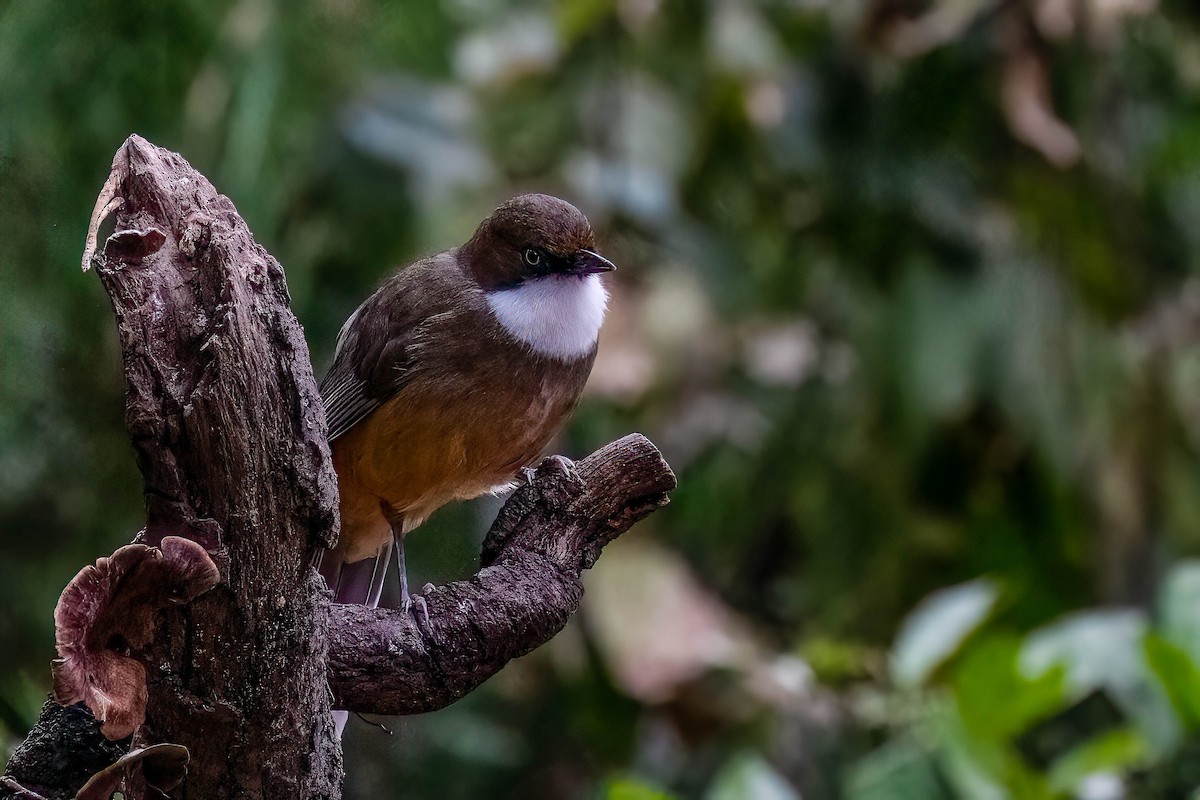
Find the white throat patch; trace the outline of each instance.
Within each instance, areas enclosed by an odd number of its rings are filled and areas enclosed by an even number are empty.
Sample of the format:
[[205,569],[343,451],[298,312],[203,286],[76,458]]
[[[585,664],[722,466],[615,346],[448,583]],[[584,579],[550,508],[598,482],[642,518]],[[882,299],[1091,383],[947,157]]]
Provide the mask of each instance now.
[[489,307],[507,331],[517,339],[527,344],[538,354],[565,360],[585,356],[594,345],[605,314],[608,296],[597,274],[583,277],[551,275],[527,281],[513,288],[489,291],[486,295]]

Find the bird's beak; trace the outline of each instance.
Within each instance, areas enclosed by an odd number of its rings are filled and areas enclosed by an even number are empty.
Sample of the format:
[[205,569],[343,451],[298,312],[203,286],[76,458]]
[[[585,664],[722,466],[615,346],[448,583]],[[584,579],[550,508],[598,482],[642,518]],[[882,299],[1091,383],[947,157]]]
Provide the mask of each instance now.
[[613,263],[591,250],[580,250],[574,257],[571,270],[574,274],[583,275],[595,274],[614,271],[616,267]]

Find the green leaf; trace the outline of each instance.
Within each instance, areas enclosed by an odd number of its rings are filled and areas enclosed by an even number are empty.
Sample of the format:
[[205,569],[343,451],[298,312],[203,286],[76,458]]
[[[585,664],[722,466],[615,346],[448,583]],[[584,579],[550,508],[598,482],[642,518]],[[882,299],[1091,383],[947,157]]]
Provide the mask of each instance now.
[[892,675],[897,684],[904,686],[915,686],[926,682],[937,668],[956,652],[971,633],[976,630],[994,609],[1000,593],[995,583],[984,578],[937,591],[923,600],[904,622],[893,650],[892,659]]
[[1151,746],[1162,755],[1176,747],[1180,733],[1178,717],[1146,660],[1143,643],[1149,628],[1144,613],[1133,609],[1094,609],[1071,614],[1037,630],[1028,637],[1021,655],[1021,667],[1029,674],[1037,674],[1054,666],[1064,667],[1071,692],[1077,696],[1096,689],[1103,689],[1142,732]]
[[1194,663],[1200,663],[1200,560],[1188,560],[1173,565],[1164,581],[1160,599],[1161,627],[1164,637],[1184,649]]
[[719,772],[705,795],[705,800],[742,800],[749,797],[758,800],[800,800],[800,794],[767,762],[755,753],[745,752],[733,757]]
[[1026,763],[1039,770],[1045,771],[1065,754],[1102,734],[1125,725],[1126,719],[1121,709],[1104,690],[1094,690],[1085,696],[1061,711],[1036,723],[1020,736],[1015,743]]
[[[952,800],[933,753],[911,741],[900,739],[886,744],[869,754],[855,765],[850,776],[847,793],[848,800]],[[751,797],[754,795],[741,795],[738,797]]]
[[1161,683],[1173,707],[1190,730],[1200,729],[1200,671],[1187,652],[1181,647],[1154,632],[1149,632],[1143,642],[1144,652],[1149,667]]
[[1058,760],[1050,771],[1050,784],[1052,788],[1064,792],[1074,790],[1089,776],[1107,773],[1119,773],[1142,763],[1147,757],[1146,742],[1135,729],[1122,728],[1107,732],[1080,746]]
[[1029,677],[1019,669],[1019,655],[1023,645],[1016,636],[995,634],[985,639],[965,652],[951,675],[951,682],[964,725],[971,735],[985,741],[1011,741],[1033,723],[1048,716],[1063,707],[1066,697],[1065,670],[1060,666],[1050,668],[1035,677]]
[[604,800],[675,800],[675,796],[633,778],[625,777],[608,781],[602,789],[600,796]]

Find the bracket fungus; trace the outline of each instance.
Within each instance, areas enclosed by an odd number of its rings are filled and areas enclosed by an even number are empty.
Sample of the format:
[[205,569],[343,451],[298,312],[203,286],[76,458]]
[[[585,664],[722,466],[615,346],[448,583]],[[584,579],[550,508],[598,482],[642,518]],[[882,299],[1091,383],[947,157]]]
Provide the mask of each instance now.
[[219,573],[208,553],[199,544],[181,537],[167,536],[158,548],[140,544],[127,545],[81,570],[64,589],[55,608],[56,646],[59,657],[53,662],[54,698],[62,705],[83,701],[102,724],[103,735],[112,740],[129,737],[144,720],[147,697],[145,669],[136,654],[152,640],[155,612],[171,604],[186,604],[218,583]]

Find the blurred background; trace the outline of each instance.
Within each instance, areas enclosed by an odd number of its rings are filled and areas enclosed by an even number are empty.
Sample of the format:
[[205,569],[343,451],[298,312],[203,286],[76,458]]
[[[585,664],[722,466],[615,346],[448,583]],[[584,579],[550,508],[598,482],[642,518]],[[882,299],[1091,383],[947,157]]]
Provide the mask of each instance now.
[[[53,603],[77,569],[129,540],[141,523],[140,483],[123,425],[122,379],[113,321],[99,281],[78,271],[88,217],[115,150],[132,131],[182,153],[234,201],[260,242],[281,260],[320,375],[340,324],[393,266],[462,242],[497,202],[526,189],[559,194],[585,209],[619,272],[586,400],[554,450],[576,457],[634,429],[652,437],[681,477],[671,504],[612,546],[589,576],[583,609],[560,636],[444,712],[384,721],[392,735],[353,719],[346,740],[347,797],[663,799],[1188,798],[1200,783],[1200,528],[1200,10],[1184,0],[574,0],[567,2],[320,0],[3,0],[0,4],[0,757],[19,742],[48,690]],[[409,544],[410,572],[417,584],[471,575],[495,500],[442,510]]]

